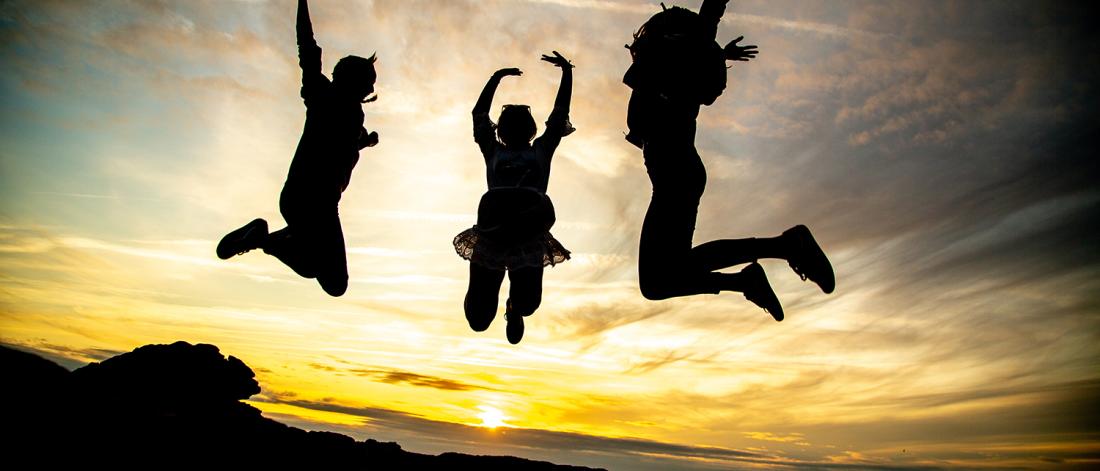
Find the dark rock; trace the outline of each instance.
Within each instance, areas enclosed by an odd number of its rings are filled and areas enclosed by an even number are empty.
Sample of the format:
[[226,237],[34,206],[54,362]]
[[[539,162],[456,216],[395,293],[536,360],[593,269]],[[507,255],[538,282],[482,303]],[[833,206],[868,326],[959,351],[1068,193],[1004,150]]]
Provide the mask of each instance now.
[[75,468],[146,469],[386,469],[405,468],[409,469],[550,470],[574,470],[587,469],[509,457],[479,456],[450,453],[434,456],[407,452],[394,442],[358,441],[338,433],[306,431],[263,417],[259,410],[241,401],[261,391],[251,369],[233,356],[226,357],[213,345],[178,342],[168,345],[151,345],[69,372],[55,364],[34,355],[0,347],[0,370],[7,378],[2,407],[11,452],[5,461],[36,469]]

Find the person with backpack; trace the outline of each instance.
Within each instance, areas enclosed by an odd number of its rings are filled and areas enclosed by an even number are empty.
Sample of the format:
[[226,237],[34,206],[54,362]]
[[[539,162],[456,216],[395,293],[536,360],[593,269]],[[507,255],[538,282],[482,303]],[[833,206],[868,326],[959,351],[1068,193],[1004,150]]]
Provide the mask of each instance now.
[[[701,105],[711,105],[726,88],[726,61],[747,61],[757,56],[756,46],[740,46],[741,36],[722,47],[716,42],[717,28],[728,0],[704,0],[698,13],[679,7],[665,8],[650,19],[635,33],[633,43],[628,45],[633,63],[624,76],[624,83],[632,89],[627,116],[628,133],[626,139],[642,150],[645,165],[652,184],[652,196],[642,227],[639,252],[639,285],[644,298],[655,300],[725,291],[739,292],[778,321],[784,318],[783,309],[757,259],[774,258],[786,260],[797,274],[816,283],[827,294],[835,289],[835,280],[831,264],[806,226],[797,224],[777,237],[716,240],[692,246],[700,200],[706,185],[705,167],[695,147],[696,121]],[[718,270],[748,263],[739,273],[722,273]]]

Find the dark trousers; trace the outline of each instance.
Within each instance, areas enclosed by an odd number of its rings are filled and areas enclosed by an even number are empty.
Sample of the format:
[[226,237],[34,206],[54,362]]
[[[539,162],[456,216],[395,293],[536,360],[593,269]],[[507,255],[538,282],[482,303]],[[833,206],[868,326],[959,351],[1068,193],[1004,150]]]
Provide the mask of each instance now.
[[690,131],[653,138],[648,141],[643,149],[647,171],[653,186],[652,198],[642,226],[639,255],[639,281],[641,292],[646,299],[656,300],[707,293],[716,294],[722,290],[740,290],[736,274],[725,274],[714,271],[756,260],[765,256],[771,249],[768,241],[760,239],[730,239],[711,241],[693,247],[693,237],[696,225],[700,200],[706,186],[706,173],[705,168],[694,146],[694,125]]
[[[464,304],[466,317],[472,330],[480,332],[487,329],[495,317],[498,304],[498,296],[505,274],[505,270],[491,269],[475,263],[470,263],[470,271],[469,284]],[[529,316],[534,313],[541,303],[543,267],[524,267],[506,270],[510,283],[509,292],[509,315]]]
[[267,242],[264,247],[265,252],[277,258],[301,276],[307,278],[315,278],[325,292],[332,296],[340,296],[346,292],[349,277],[347,266],[345,243],[339,218],[337,203],[325,203],[299,199],[289,196],[285,192],[280,199],[280,211],[287,223],[287,227],[270,234]]

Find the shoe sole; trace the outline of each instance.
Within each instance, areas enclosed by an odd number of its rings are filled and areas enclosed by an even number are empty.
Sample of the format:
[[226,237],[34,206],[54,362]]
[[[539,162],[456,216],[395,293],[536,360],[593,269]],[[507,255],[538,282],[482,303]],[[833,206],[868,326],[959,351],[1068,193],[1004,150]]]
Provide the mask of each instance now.
[[216,249],[216,253],[219,258],[226,261],[242,252],[235,250],[231,250],[232,245],[241,245],[258,229],[262,227],[266,229],[266,221],[258,218],[252,221],[238,229],[231,232],[222,238]]

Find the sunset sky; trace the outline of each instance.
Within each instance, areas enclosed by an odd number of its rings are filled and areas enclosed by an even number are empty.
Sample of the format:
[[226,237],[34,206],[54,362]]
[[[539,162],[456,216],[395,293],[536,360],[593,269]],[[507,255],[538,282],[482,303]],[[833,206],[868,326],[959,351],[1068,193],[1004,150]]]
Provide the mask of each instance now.
[[[0,4],[0,341],[45,356],[72,368],[152,343],[211,343],[252,367],[264,391],[249,401],[267,416],[295,426],[399,443],[410,452],[498,454],[616,469],[867,468],[871,469],[1100,467],[1100,170],[1097,155],[1100,49],[1087,3],[1022,1],[733,1],[718,30],[721,44],[742,34],[761,51],[757,60],[732,66],[725,95],[701,113],[697,145],[709,172],[695,241],[775,235],[798,223],[809,226],[834,263],[838,289],[826,296],[777,260],[761,261],[788,315],[780,324],[735,292],[653,302],[642,298],[637,287],[637,244],[650,187],[639,152],[623,139],[628,88],[622,84],[632,32],[661,6],[642,0],[313,0],[310,5],[326,73],[346,54],[378,55],[378,101],[364,106],[367,128],[379,131],[381,144],[364,151],[340,206],[352,280],[346,296],[334,298],[259,251],[224,262],[213,251],[221,235],[258,216],[282,228],[277,199],[304,121],[294,35],[295,1],[101,1],[9,0]],[[576,63],[572,121],[578,130],[559,146],[549,187],[559,218],[553,232],[575,258],[546,271],[543,302],[518,347],[507,344],[500,315],[486,333],[471,332],[461,311],[468,267],[451,248],[452,236],[471,225],[485,184],[483,161],[472,139],[470,111],[487,77],[501,67],[520,67],[526,74],[503,81],[494,104],[529,103],[542,128],[561,73],[538,58],[555,49]],[[665,2],[697,9],[698,0]]]

